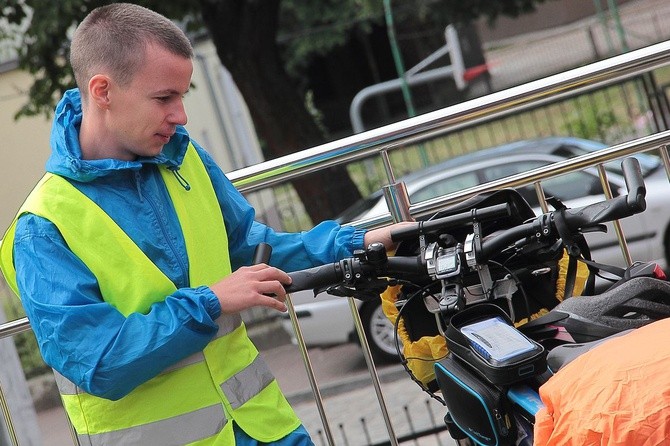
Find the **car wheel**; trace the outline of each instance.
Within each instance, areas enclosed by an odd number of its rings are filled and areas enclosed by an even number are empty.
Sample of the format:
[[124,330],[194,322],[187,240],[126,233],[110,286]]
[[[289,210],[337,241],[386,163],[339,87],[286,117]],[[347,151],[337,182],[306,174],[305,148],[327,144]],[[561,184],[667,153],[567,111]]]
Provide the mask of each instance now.
[[395,341],[394,326],[382,311],[381,301],[366,302],[360,309],[360,316],[365,333],[373,358],[377,362],[395,362],[399,361],[396,348]]

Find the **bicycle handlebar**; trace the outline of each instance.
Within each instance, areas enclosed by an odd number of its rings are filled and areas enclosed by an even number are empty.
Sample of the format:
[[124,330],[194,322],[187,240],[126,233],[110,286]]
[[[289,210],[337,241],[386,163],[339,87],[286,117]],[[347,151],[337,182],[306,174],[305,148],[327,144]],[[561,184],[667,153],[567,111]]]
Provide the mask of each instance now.
[[292,279],[292,284],[283,286],[287,293],[318,288],[342,282],[344,278],[341,265],[344,260],[338,262],[301,270],[289,273]]
[[542,220],[548,218],[552,230],[556,231],[556,220],[560,218],[571,233],[594,227],[603,223],[624,218],[642,212],[647,208],[645,198],[646,190],[638,161],[634,158],[628,158],[622,162],[622,168],[625,181],[629,194],[576,208],[553,211],[538,217],[531,222],[509,229],[493,239],[482,244],[481,249],[476,258],[479,263],[487,260],[501,248],[520,239],[536,235],[540,238],[541,224]]
[[397,242],[410,239],[415,239],[422,232],[427,232],[444,231],[445,229],[458,227],[474,221],[482,221],[511,215],[511,209],[509,204],[504,203],[483,208],[476,208],[469,211],[447,216],[424,222],[420,222],[413,226],[410,226],[396,230],[391,233],[391,238],[393,242]]
[[425,267],[421,262],[420,257],[415,256],[409,257],[386,257],[385,248],[381,243],[369,245],[365,253],[369,259],[371,251],[382,257],[376,261],[368,262],[364,261],[361,253],[361,257],[354,256],[336,262],[289,273],[292,279],[292,283],[284,287],[288,293],[304,290],[319,288],[337,284],[353,285],[359,280],[363,278],[390,276],[395,277],[425,275]]
[[[541,238],[550,235],[557,236],[560,232],[556,221],[560,221],[571,234],[598,226],[605,222],[627,217],[646,210],[645,198],[646,190],[638,161],[634,158],[628,158],[622,163],[622,167],[628,194],[581,207],[569,209],[560,209],[543,214],[530,221],[505,230],[491,238],[481,241],[481,246],[475,253],[475,258],[478,264],[482,264],[502,249],[520,240],[531,237]],[[356,252],[353,257],[347,258],[334,263],[289,273],[293,281],[291,285],[285,287],[288,292],[319,288],[337,284],[354,285],[362,279],[383,277],[428,276],[426,265],[421,253],[416,256],[387,258],[383,245],[370,246],[365,252]],[[481,221],[510,215],[511,210],[509,204],[499,204],[411,225],[392,232],[391,237],[394,242],[418,238],[422,234],[429,232],[436,233],[447,233],[451,229],[476,221]]]

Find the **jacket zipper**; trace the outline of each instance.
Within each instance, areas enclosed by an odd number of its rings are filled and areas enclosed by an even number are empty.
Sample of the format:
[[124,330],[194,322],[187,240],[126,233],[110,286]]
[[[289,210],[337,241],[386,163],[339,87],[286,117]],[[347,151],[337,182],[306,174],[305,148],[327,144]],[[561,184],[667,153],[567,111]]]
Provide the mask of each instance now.
[[[136,181],[136,186],[142,202],[146,201],[149,205],[157,220],[164,239],[166,242],[169,248],[174,254],[174,256],[182,272],[182,277],[184,277],[186,281],[185,285],[189,286],[190,282],[187,265],[185,265],[180,254],[175,245],[169,236],[169,232],[167,230],[167,225],[158,209],[158,207],[153,199],[151,199],[150,195],[145,197],[142,194],[140,184],[141,176],[138,170],[135,175]],[[189,187],[185,190],[190,190],[190,186],[184,179],[184,183]],[[174,285],[179,288],[178,284]]]

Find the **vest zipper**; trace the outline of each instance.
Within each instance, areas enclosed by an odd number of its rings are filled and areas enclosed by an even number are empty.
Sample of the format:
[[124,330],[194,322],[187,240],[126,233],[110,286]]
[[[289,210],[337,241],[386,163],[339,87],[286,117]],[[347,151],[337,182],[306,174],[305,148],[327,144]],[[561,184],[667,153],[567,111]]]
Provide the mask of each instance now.
[[[151,209],[157,221],[164,240],[181,270],[181,276],[185,279],[182,285],[177,277],[173,278],[169,277],[178,289],[183,286],[189,286],[189,276],[187,264],[182,261],[182,257],[170,234],[172,233],[168,230],[169,225],[166,218],[170,218],[165,215],[164,208],[159,202],[158,204],[151,193],[142,201],[147,203]],[[178,220],[177,216],[174,217]],[[184,245],[184,251],[186,249]]]

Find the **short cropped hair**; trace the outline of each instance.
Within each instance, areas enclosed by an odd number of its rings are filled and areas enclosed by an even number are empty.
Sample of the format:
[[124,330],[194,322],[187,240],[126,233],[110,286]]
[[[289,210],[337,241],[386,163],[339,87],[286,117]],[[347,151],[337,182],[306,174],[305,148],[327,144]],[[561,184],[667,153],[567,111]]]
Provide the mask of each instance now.
[[75,76],[75,80],[83,96],[87,97],[87,86],[90,79],[101,70],[107,70],[117,83],[123,86],[128,85],[141,66],[145,53],[146,46],[150,43],[154,43],[176,55],[188,58],[194,57],[192,45],[182,30],[167,18],[147,8],[137,5],[125,3],[116,3],[94,9],[78,26],[73,36],[70,51],[70,62]]

